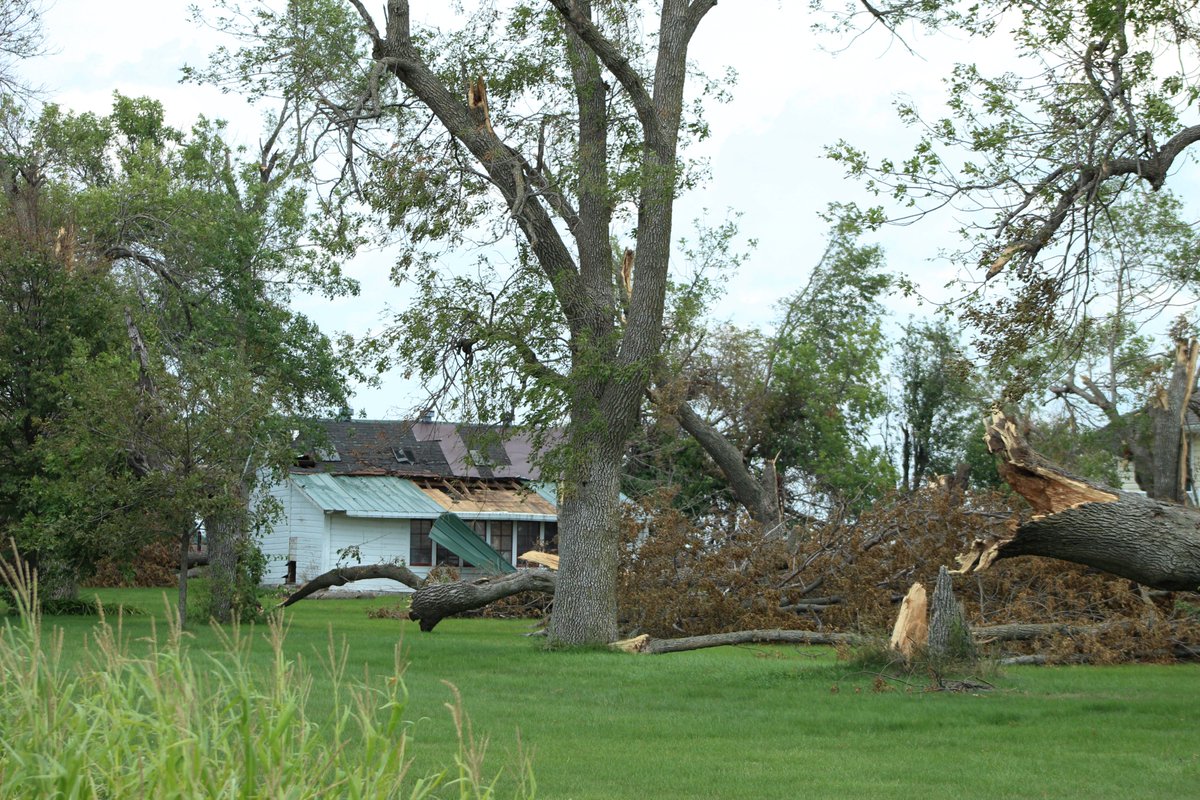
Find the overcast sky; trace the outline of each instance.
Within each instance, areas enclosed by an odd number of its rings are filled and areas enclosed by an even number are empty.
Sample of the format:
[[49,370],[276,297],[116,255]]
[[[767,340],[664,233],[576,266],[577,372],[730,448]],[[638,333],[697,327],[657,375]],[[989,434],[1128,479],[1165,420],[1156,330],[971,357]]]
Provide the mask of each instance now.
[[[730,279],[727,298],[714,309],[714,316],[744,324],[766,324],[776,317],[776,301],[799,289],[823,250],[826,227],[816,215],[832,201],[865,200],[861,188],[843,176],[842,168],[823,157],[823,148],[843,137],[875,153],[904,158],[914,137],[897,122],[892,103],[904,95],[932,114],[937,112],[944,96],[942,80],[956,61],[984,61],[986,66],[1002,66],[1010,49],[1002,36],[985,43],[908,36],[917,56],[877,29],[851,42],[813,33],[808,0],[724,0],[706,18],[694,39],[693,58],[711,76],[731,65],[740,74],[731,102],[708,112],[713,134],[698,153],[711,159],[712,181],[680,200],[675,234],[684,236],[705,207],[717,218],[729,208],[742,213],[741,231],[759,242],[749,261]],[[46,96],[75,111],[109,112],[113,92],[154,97],[164,102],[170,123],[187,127],[198,114],[229,120],[231,137],[252,145],[259,136],[258,115],[239,98],[210,88],[178,83],[182,64],[202,64],[220,35],[190,22],[186,0],[121,0],[117,4],[84,0],[47,0],[46,30],[53,53],[24,65],[28,78],[46,88]],[[887,249],[889,268],[908,274],[930,297],[946,298],[945,285],[957,274],[937,253],[956,244],[952,234],[963,221],[947,213],[908,228],[886,230],[877,238]],[[330,334],[378,328],[386,305],[403,305],[404,293],[388,284],[389,253],[371,253],[356,260],[350,272],[364,284],[359,298],[298,304]],[[380,390],[362,389],[352,404],[372,418],[405,417],[421,398],[417,389],[392,378]],[[899,317],[929,312],[908,299],[891,302]],[[415,15],[425,8],[444,9],[447,3],[413,0]]]

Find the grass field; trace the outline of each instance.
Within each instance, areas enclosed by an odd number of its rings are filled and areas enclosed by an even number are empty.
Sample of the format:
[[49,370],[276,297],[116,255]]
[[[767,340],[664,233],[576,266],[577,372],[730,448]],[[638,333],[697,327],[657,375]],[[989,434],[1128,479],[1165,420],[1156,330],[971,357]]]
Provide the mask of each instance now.
[[[1200,670],[1195,666],[1015,667],[990,678],[996,689],[979,695],[925,692],[925,679],[879,687],[871,674],[857,673],[826,649],[754,646],[655,656],[632,656],[599,650],[547,652],[537,639],[525,638],[530,622],[447,619],[433,633],[421,634],[412,622],[367,618],[366,610],[393,600],[305,601],[287,613],[287,653],[315,668],[328,647],[330,632],[349,649],[350,671],[389,675],[397,640],[404,650],[417,772],[445,762],[456,746],[454,728],[444,705],[452,697],[443,680],[459,687],[476,734],[490,737],[489,762],[496,770],[513,761],[518,744],[532,754],[539,796],[550,798],[1027,798],[1138,798],[1198,796],[1200,782],[1200,717],[1195,708]],[[144,590],[99,590],[105,604],[127,603],[155,613],[124,619],[125,634],[134,640],[147,636],[157,615],[161,631],[162,594]],[[57,617],[45,621],[64,630],[68,648],[79,648],[94,619]],[[220,648],[220,638],[205,626],[193,626],[192,655]],[[327,697],[317,683],[309,715],[319,720]],[[265,669],[271,653],[262,641],[254,649]]]

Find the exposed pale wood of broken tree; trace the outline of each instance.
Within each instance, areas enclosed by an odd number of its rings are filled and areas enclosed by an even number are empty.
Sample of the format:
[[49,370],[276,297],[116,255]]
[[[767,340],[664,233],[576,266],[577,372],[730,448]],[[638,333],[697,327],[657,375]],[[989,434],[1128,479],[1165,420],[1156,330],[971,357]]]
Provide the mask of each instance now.
[[444,618],[462,612],[481,608],[493,602],[519,593],[532,591],[547,594],[554,594],[556,572],[550,570],[534,569],[520,569],[515,572],[471,581],[457,581],[441,583],[425,583],[413,594],[409,615],[410,619],[418,622],[422,631],[429,632]]
[[1035,452],[1021,435],[1015,423],[997,411],[984,435],[990,451],[1000,456],[999,471],[1006,482],[1032,505],[1034,515],[1023,524],[1013,519],[1003,531],[978,538],[959,559],[959,572],[982,571],[999,559],[1023,556],[1044,556],[1090,566],[1157,589],[1194,591],[1200,587],[1200,512],[1192,508],[1113,489],[1069,473]]
[[913,584],[902,602],[889,642],[889,647],[903,656],[906,660],[912,658],[914,652],[925,647],[928,639],[928,602],[925,588],[919,582]]
[[539,551],[528,551],[518,556],[519,560],[541,565],[553,570],[559,570],[560,557],[558,555]]
[[376,564],[336,568],[320,575],[304,584],[281,603],[279,607],[287,607],[323,589],[341,586],[356,581],[371,579],[387,579],[396,581],[417,590],[425,581],[405,566],[394,564]]
[[611,643],[610,648],[634,654],[659,654],[694,650],[712,647],[757,643],[814,645],[863,644],[869,640],[865,637],[851,633],[764,629],[665,639],[657,639],[644,634],[639,636]]

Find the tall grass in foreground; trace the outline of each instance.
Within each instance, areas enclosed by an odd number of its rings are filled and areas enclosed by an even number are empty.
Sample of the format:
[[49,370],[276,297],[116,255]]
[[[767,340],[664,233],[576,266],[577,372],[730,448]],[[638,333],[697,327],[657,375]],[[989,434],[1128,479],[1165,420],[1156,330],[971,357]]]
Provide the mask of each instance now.
[[[449,708],[458,733],[458,748],[449,766],[431,775],[411,776],[406,751],[411,738],[404,714],[407,699],[398,649],[392,674],[381,682],[346,679],[347,654],[330,643],[320,687],[332,695],[334,713],[326,731],[305,716],[313,680],[306,668],[284,657],[284,627],[277,618],[270,623],[268,638],[274,657],[267,673],[252,668],[249,656],[250,638],[233,628],[220,655],[189,656],[181,629],[170,624],[163,640],[153,633],[147,656],[132,656],[118,618],[115,628],[102,617],[79,660],[67,667],[61,630],[44,635],[38,610],[36,578],[24,565],[0,563],[0,569],[16,600],[20,620],[5,623],[0,633],[0,797],[7,798],[449,798],[484,800],[495,796],[496,779],[485,777],[485,742],[473,738],[456,690]],[[533,797],[536,788],[527,761],[518,770],[517,797]]]

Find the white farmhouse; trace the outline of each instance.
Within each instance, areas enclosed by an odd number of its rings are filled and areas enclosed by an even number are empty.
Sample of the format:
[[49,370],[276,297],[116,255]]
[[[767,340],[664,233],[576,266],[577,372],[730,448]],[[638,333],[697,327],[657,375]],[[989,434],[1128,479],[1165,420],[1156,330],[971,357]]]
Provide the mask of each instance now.
[[[512,568],[519,554],[532,550],[555,551],[557,540],[556,486],[540,483],[529,436],[486,427],[423,421],[320,421],[327,442],[300,457],[286,479],[268,492],[282,505],[283,514],[260,544],[270,560],[265,585],[302,583],[336,567],[397,561],[423,576],[435,565],[457,566],[466,574]],[[353,591],[409,591],[408,587],[385,579],[354,582]],[[468,526],[479,540],[466,541]],[[471,564],[483,554],[490,563]]]

